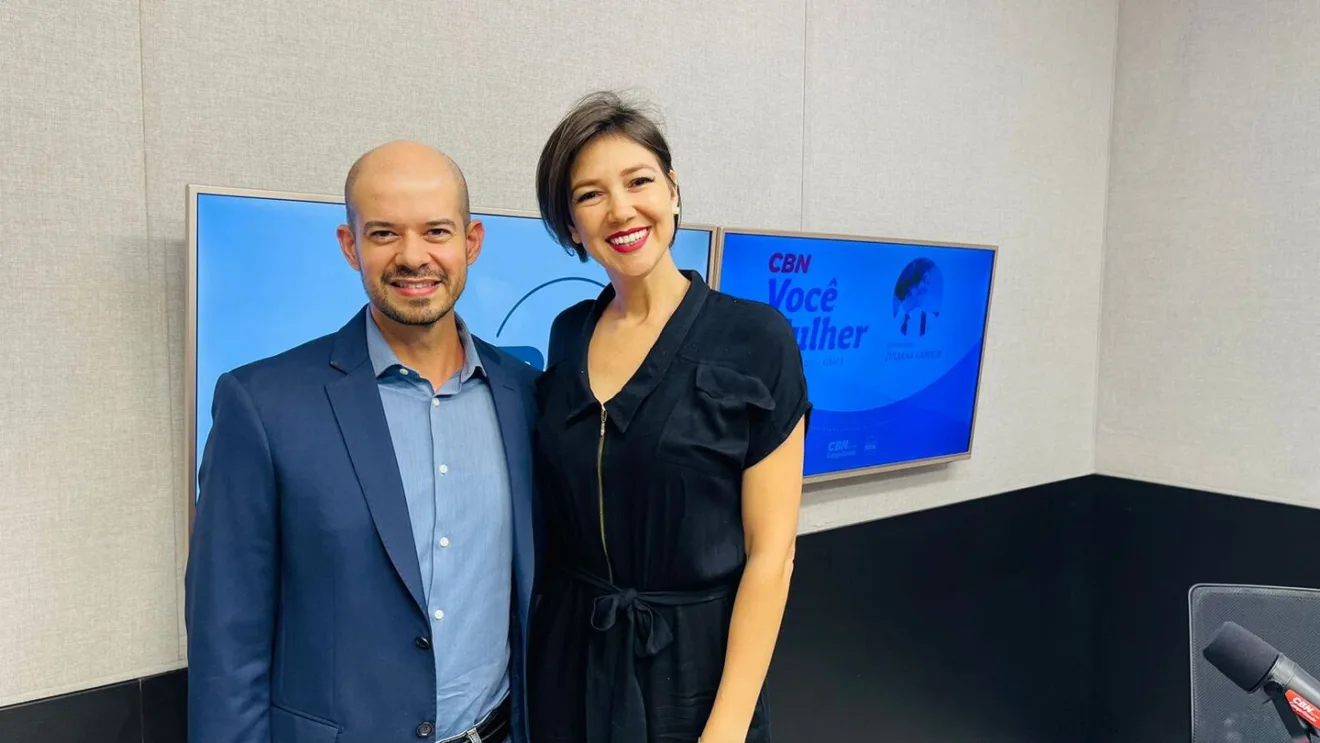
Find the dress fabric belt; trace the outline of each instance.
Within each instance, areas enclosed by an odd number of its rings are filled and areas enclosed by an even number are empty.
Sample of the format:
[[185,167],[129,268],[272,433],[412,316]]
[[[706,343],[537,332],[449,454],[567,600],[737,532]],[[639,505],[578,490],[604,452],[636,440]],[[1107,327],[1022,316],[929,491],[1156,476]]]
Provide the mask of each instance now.
[[648,740],[647,723],[640,683],[636,674],[636,657],[655,657],[673,642],[673,631],[656,606],[689,606],[727,598],[735,592],[734,583],[695,591],[639,592],[630,588],[620,588],[588,572],[576,568],[566,571],[571,578],[589,587],[594,595],[591,616],[591,625],[596,632],[588,646],[586,689],[586,743],[644,743]]

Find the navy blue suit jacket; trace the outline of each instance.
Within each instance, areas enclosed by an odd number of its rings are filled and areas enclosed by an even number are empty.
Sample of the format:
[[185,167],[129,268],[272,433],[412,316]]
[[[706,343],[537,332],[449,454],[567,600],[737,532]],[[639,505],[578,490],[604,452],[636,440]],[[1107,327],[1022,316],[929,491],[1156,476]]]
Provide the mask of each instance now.
[[[436,683],[427,616],[407,504],[366,344],[365,309],[336,333],[224,374],[216,383],[212,426],[199,471],[200,494],[188,557],[185,606],[188,634],[190,743],[386,743],[419,740],[419,726],[434,720]],[[514,742],[526,743],[525,651],[536,555],[531,440],[535,368],[474,338],[491,387],[504,444],[513,496],[514,578],[513,664]]]

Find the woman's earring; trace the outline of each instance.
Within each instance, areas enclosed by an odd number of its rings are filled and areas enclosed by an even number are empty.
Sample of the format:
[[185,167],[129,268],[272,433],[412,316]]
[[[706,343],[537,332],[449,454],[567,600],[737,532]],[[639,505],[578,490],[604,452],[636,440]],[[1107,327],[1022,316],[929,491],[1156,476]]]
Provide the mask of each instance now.
[[677,205],[675,205],[672,210],[674,215],[676,215],[676,216],[680,214],[680,207]]

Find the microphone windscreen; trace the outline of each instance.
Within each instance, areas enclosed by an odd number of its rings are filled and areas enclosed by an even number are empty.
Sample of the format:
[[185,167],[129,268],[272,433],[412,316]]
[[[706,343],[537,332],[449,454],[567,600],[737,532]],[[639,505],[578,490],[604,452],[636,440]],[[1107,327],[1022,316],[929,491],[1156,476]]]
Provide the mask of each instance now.
[[1259,637],[1233,622],[1225,622],[1203,651],[1203,656],[1216,668],[1237,685],[1247,692],[1255,691],[1265,679],[1280,655],[1278,651]]

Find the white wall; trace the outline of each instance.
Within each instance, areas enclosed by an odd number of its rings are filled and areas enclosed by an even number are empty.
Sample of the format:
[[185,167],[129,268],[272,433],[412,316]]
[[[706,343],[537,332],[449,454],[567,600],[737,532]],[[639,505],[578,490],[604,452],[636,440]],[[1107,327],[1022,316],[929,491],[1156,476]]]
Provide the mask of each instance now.
[[172,435],[171,363],[179,348],[166,342],[166,316],[179,308],[165,303],[164,255],[147,242],[139,12],[136,1],[62,3],[31,1],[0,12],[0,231],[5,270],[0,271],[0,354],[0,561],[0,704],[116,680],[178,665],[178,600],[176,585],[177,438]]
[[923,3],[812,2],[808,21],[804,225],[806,230],[997,244],[999,252],[972,459],[953,466],[812,489],[803,513],[804,530],[809,531],[948,504],[1092,472],[1101,259],[1117,13],[1117,3],[1038,1]]
[[1104,280],[1096,466],[1101,473],[1311,506],[1320,504],[1320,172],[1320,4],[1282,0],[1163,0],[1122,3]]
[[1117,17],[1117,1],[988,0],[957,2],[666,2],[438,5],[418,0],[353,9],[341,4],[138,0],[50,3],[18,0],[0,25],[1,228],[8,241],[0,301],[12,330],[1,336],[0,404],[8,422],[0,439],[0,706],[184,665],[180,609],[186,503],[183,482],[184,185],[190,182],[335,194],[356,155],[387,138],[416,137],[445,148],[465,166],[477,207],[533,209],[533,169],[543,138],[573,99],[596,86],[623,86],[644,93],[663,109],[685,189],[685,213],[692,221],[997,244],[1000,258],[974,459],[938,470],[811,489],[803,515],[806,532],[1087,474],[1093,468],[1100,267]]

